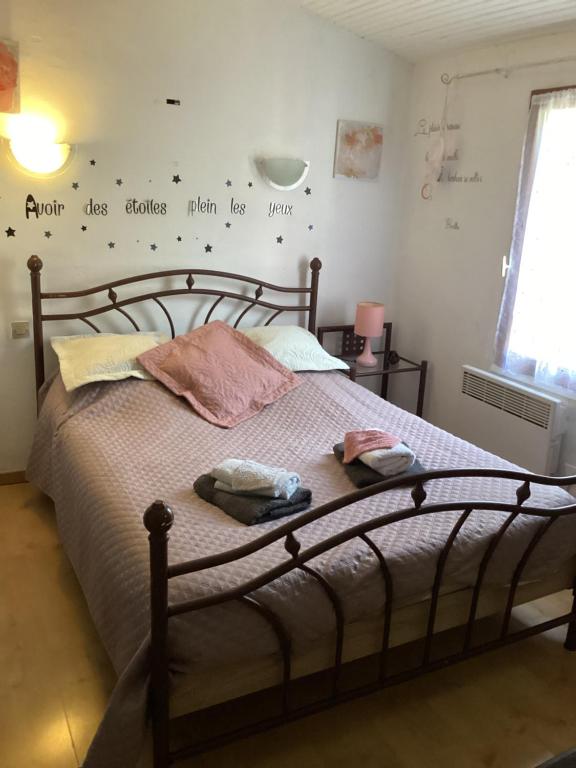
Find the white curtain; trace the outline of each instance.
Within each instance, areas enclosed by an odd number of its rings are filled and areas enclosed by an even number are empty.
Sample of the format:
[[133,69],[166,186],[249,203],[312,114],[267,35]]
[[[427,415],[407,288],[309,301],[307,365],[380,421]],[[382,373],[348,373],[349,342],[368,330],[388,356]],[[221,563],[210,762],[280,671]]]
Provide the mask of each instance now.
[[552,384],[576,392],[576,89],[567,89],[533,95],[522,161],[510,259],[496,336],[496,361],[504,370],[533,377],[535,383]]

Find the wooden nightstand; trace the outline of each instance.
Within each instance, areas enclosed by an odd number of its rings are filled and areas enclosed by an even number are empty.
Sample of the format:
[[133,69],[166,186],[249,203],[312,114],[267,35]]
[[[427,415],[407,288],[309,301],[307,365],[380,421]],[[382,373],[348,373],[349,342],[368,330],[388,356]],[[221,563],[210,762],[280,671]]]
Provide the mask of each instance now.
[[341,333],[341,343],[340,350],[337,356],[349,364],[350,368],[348,374],[351,380],[355,381],[361,378],[371,376],[381,376],[380,397],[387,399],[389,376],[393,374],[419,372],[419,383],[416,410],[417,416],[422,416],[425,392],[428,361],[422,359],[419,363],[400,356],[396,351],[391,349],[392,337],[392,323],[386,322],[383,327],[384,343],[384,349],[380,351],[375,351],[374,355],[378,358],[378,365],[370,368],[356,365],[356,358],[362,351],[364,342],[363,338],[354,334],[354,325],[342,325],[320,326],[317,330],[317,337],[322,346],[326,333]]

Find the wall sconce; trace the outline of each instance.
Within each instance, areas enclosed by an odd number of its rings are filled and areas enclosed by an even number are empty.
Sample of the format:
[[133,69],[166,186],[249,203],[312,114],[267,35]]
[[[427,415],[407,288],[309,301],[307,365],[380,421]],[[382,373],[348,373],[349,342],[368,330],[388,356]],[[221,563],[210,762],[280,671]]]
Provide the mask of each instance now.
[[57,137],[58,130],[55,122],[47,117],[34,114],[18,114],[10,117],[8,125],[8,154],[20,169],[31,175],[39,177],[50,177],[63,171],[69,163],[73,155],[73,148],[70,144],[58,142]]
[[277,190],[286,191],[292,190],[300,186],[307,177],[310,165],[310,162],[294,158],[260,158],[256,160],[256,164],[264,180],[272,187]]

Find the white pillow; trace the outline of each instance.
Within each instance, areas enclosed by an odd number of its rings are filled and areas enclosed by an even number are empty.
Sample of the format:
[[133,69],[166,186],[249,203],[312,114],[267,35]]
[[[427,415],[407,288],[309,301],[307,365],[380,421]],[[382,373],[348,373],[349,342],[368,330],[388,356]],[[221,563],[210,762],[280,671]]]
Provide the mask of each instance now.
[[66,390],[70,391],[89,383],[101,381],[115,381],[133,377],[141,379],[153,379],[136,360],[138,355],[170,340],[165,334],[156,332],[139,332],[127,334],[113,334],[105,333],[57,337],[51,338],[51,344],[58,357],[62,379]]
[[292,371],[309,371],[348,370],[349,366],[345,362],[330,355],[324,350],[314,335],[304,328],[297,326],[262,326],[242,330],[253,342],[261,346],[267,351],[279,362]]

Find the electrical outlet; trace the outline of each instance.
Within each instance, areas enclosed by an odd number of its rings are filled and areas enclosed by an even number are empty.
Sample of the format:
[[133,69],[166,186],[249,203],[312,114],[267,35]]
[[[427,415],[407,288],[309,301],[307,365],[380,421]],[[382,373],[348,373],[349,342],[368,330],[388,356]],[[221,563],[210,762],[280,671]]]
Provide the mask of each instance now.
[[24,339],[30,337],[30,323],[27,321],[12,321],[11,324],[11,339]]

